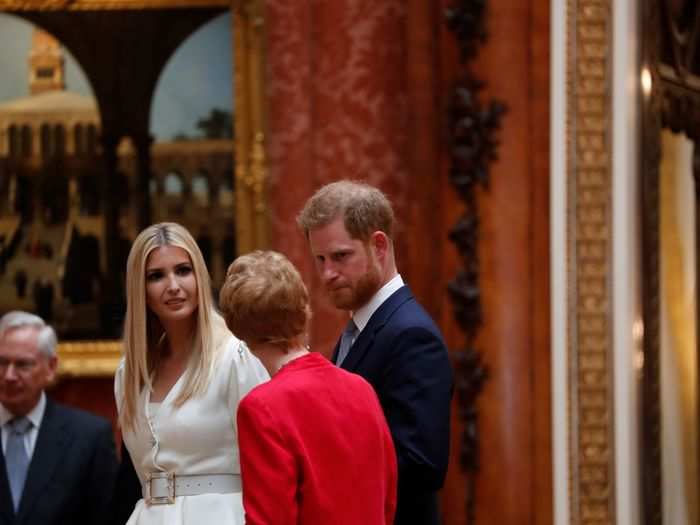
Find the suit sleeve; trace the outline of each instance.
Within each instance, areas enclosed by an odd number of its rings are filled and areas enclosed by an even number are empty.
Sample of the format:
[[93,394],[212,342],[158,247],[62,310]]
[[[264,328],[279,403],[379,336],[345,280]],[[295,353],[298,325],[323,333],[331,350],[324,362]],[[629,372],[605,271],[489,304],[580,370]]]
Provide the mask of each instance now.
[[84,495],[84,500],[89,506],[89,519],[85,522],[96,525],[105,523],[105,517],[109,515],[112,502],[117,466],[112,429],[111,425],[105,421],[103,425],[100,425],[94,436],[93,458],[90,465],[89,482],[86,489],[91,492]]
[[415,483],[424,489],[437,490],[442,487],[447,469],[449,450],[449,431],[450,405],[452,393],[452,372],[446,347],[438,335],[425,327],[415,326],[399,332],[392,342],[390,349],[392,356],[383,381],[384,385],[380,392],[397,453],[399,476],[402,487],[410,489],[410,485]]
[[243,490],[243,498],[247,525],[296,525],[298,512],[297,491],[297,475],[296,462],[293,454],[281,433],[279,425],[266,405],[251,395],[243,399],[239,406],[237,417]]

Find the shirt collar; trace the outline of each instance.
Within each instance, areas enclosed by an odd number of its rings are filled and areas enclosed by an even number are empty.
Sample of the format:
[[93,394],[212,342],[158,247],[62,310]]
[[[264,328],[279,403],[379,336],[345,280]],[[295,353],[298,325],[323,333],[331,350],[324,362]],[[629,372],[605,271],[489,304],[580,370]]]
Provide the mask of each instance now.
[[[35,406],[26,416],[30,421],[34,428],[39,428],[46,408],[46,397],[44,392],[42,392],[39,400]],[[3,426],[15,417],[4,405],[0,404],[0,426]]]
[[363,330],[376,310],[396,291],[404,285],[401,275],[397,274],[381,288],[375,294],[367,303],[352,313],[352,318],[360,333]]

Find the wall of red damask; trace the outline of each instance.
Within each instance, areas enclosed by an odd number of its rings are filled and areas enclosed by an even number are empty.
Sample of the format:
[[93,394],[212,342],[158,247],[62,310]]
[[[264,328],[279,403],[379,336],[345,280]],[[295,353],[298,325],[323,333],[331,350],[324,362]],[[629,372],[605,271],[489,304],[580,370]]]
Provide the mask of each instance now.
[[[446,235],[461,213],[461,205],[448,181],[449,162],[446,117],[450,91],[459,69],[454,38],[445,28],[442,11],[453,1],[397,0],[336,0],[332,2],[267,0],[267,96],[269,155],[269,193],[272,247],[289,255],[310,285],[315,317],[311,340],[314,349],[329,355],[345,321],[324,297],[314,273],[305,242],[293,219],[309,195],[322,184],[342,178],[359,178],[380,186],[393,199],[400,223],[397,239],[398,270],[442,328],[451,349],[459,349],[464,339],[455,322],[445,288],[458,269],[459,257]],[[509,106],[500,135],[500,159],[493,164],[491,186],[480,198],[482,237],[480,241],[484,326],[477,344],[491,375],[479,400],[481,468],[477,481],[476,523],[545,525],[552,522],[550,417],[548,216],[549,154],[549,0],[489,0],[488,26],[489,37],[475,66],[477,76],[487,82],[484,98],[497,97]],[[461,430],[456,402],[450,468],[442,497],[446,525],[465,525],[465,480],[458,463]]]
[[[404,72],[407,59],[404,46],[406,5],[400,0],[381,1],[290,2],[273,0],[267,3],[268,37],[268,91],[270,203],[274,247],[288,254],[310,280],[315,291],[319,285],[313,278],[306,248],[293,220],[304,201],[315,189],[327,182],[341,178],[360,178],[382,187],[391,194],[401,216],[409,205],[404,189],[410,186],[409,160],[409,100]],[[325,320],[313,326],[313,339],[318,350],[329,354],[337,336],[336,326],[343,325],[341,317],[319,294],[313,293],[315,318]]]

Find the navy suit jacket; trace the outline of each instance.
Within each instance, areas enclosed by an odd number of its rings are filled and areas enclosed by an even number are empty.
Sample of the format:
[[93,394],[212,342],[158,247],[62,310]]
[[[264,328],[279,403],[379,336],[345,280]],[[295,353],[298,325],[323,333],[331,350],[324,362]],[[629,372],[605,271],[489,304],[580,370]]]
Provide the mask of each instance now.
[[[450,426],[450,405],[453,388],[453,375],[446,347],[438,328],[424,309],[419,305],[408,287],[403,286],[388,298],[374,313],[352,346],[341,367],[362,376],[375,388],[386,417],[395,445],[398,461],[398,498],[395,525],[439,525],[437,492],[443,485],[448,465]],[[337,344],[331,361],[336,362],[338,350]]]
[[0,446],[0,525],[95,525],[104,523],[109,513],[117,465],[111,424],[105,419],[83,411],[59,405],[48,399],[29,468],[17,515],[13,511],[4,455]]
[[142,498],[142,488],[127,448],[122,441],[121,452],[121,461],[118,469],[112,507],[112,519],[105,522],[111,525],[124,525],[130,517],[138,500]]

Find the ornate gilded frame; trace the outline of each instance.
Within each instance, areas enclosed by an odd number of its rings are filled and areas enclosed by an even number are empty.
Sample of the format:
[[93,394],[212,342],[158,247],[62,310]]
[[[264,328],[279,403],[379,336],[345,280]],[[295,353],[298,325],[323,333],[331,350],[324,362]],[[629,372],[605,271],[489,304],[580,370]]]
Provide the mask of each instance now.
[[[232,12],[234,59],[234,82],[235,156],[236,220],[238,251],[242,252],[266,246],[268,241],[268,228],[266,215],[265,182],[267,174],[265,96],[265,21],[263,0],[0,0],[0,11],[21,15],[22,11],[136,10],[211,7],[231,8]],[[59,374],[77,376],[112,376],[122,355],[119,341],[97,341],[67,341],[59,344],[60,367]]]
[[612,244],[612,173],[611,162],[612,154],[610,116],[612,112],[612,0],[567,0],[566,99],[566,200],[567,220],[566,275],[568,327],[567,342],[569,505],[570,524],[615,523],[615,515],[612,362],[611,290]]
[[[641,72],[645,86],[640,108],[642,117],[640,175],[642,183],[642,232],[643,272],[644,362],[642,378],[642,439],[641,458],[642,468],[643,524],[648,525],[662,525],[663,519],[661,412],[660,319],[660,268],[660,190],[661,132],[664,127],[676,133],[683,133],[696,144],[693,163],[696,186],[696,203],[700,192],[700,152],[697,146],[700,142],[700,67],[697,62],[700,45],[700,9],[696,8],[690,26],[683,32],[675,24],[669,2],[665,0],[644,0],[642,13]],[[700,214],[696,213],[696,253],[700,245]],[[696,263],[696,275],[700,275],[700,269]],[[700,318],[695,325],[700,326]]]

